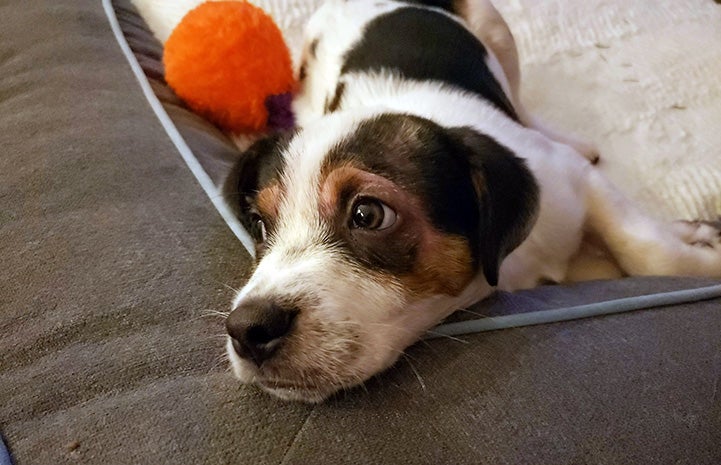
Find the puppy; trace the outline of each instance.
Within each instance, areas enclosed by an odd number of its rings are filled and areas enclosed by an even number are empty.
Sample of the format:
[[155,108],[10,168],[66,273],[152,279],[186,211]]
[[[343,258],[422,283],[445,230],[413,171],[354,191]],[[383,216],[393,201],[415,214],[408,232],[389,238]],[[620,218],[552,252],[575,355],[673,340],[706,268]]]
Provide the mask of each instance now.
[[588,146],[545,129],[529,118],[518,100],[518,63],[512,35],[490,2],[482,0],[454,1],[334,0],[324,5],[309,21],[299,77],[303,85],[294,105],[300,128],[291,134],[271,136],[256,143],[242,156],[225,183],[224,195],[256,242],[257,268],[235,299],[227,321],[227,348],[235,375],[243,382],[254,383],[282,399],[318,402],[337,391],[354,386],[392,365],[404,349],[452,312],[480,301],[497,287],[504,290],[529,288],[542,283],[638,275],[688,275],[721,276],[721,244],[719,230],[704,222],[659,223],[636,208],[592,164],[596,156]]

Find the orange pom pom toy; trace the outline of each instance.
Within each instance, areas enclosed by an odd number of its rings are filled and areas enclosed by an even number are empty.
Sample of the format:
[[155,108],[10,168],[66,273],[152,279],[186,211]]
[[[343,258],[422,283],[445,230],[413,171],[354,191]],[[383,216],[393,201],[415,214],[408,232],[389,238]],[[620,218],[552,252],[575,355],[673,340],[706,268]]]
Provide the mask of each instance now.
[[293,127],[293,118],[290,112],[291,93],[295,87],[290,54],[280,31],[271,18],[261,9],[244,1],[214,1],[201,4],[184,17],[166,41],[163,58],[166,82],[190,108],[224,129],[234,133],[263,131],[268,128]]

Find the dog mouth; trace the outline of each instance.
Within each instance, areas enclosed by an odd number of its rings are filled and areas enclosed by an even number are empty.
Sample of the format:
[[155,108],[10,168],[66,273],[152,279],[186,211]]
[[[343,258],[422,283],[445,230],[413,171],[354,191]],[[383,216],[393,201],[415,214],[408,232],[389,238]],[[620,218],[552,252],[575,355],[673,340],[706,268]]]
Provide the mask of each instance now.
[[256,382],[264,388],[269,389],[277,389],[300,390],[311,390],[318,389],[318,387],[314,385],[303,384],[287,380],[260,380]]
[[299,383],[285,380],[256,380],[257,385],[270,394],[284,400],[297,401],[311,403],[318,403],[323,401],[339,389],[332,387],[328,387],[324,388],[319,386]]
[[[357,372],[357,365],[359,357],[355,338],[343,338],[347,345],[335,344],[329,358],[311,357],[312,352],[304,346],[297,346],[294,339],[285,342],[277,353],[259,366],[253,362],[240,357],[233,343],[232,338],[228,338],[226,347],[234,374],[242,383],[254,385],[271,395],[284,400],[311,403],[320,403],[337,392],[351,387],[362,381],[362,374]],[[315,346],[327,347],[320,343]]]

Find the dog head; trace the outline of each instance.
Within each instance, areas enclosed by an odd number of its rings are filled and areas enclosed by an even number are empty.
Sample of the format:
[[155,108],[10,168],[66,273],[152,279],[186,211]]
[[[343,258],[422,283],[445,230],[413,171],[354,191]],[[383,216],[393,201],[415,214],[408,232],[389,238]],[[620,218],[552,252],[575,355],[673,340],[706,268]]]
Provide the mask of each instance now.
[[244,155],[227,180],[223,192],[256,243],[257,268],[237,296],[227,321],[228,349],[235,374],[244,382],[255,382],[268,391],[285,399],[320,401],[336,391],[356,385],[393,364],[403,350],[452,311],[472,303],[487,295],[496,283],[501,260],[524,240],[536,216],[538,188],[523,161],[491,139],[467,128],[444,128],[424,118],[400,114],[381,114],[362,117],[337,112],[289,136],[275,136],[255,143]]

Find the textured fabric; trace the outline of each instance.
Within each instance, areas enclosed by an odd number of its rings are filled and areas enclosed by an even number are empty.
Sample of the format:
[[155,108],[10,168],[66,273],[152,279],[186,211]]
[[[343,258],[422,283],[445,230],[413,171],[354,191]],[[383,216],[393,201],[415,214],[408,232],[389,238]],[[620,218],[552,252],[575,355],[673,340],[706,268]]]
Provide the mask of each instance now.
[[559,0],[547,1],[525,0],[499,0],[497,4],[516,37],[522,64],[524,100],[530,109],[559,128],[566,128],[585,136],[597,145],[604,160],[601,167],[621,188],[661,217],[716,219],[721,214],[721,133],[717,129],[721,116],[721,23],[721,4],[712,0]]
[[[0,4],[0,355],[0,430],[19,465],[44,464],[549,464],[669,463],[711,465],[721,461],[721,301],[421,343],[411,348],[393,370],[318,407],[280,402],[232,380],[222,356],[222,320],[207,314],[225,309],[233,292],[224,285],[241,283],[248,266],[248,256],[212,208],[148,107],[111,33],[99,3],[76,0],[16,0]],[[453,316],[497,315],[710,284],[708,280],[647,278],[551,287],[495,296],[473,310]],[[208,160],[222,160],[227,141],[181,111],[177,122],[189,144],[222,154],[208,154]],[[125,8],[127,33],[141,23]],[[157,66],[146,52],[146,71]],[[155,81],[158,92],[165,92],[160,78]]]

